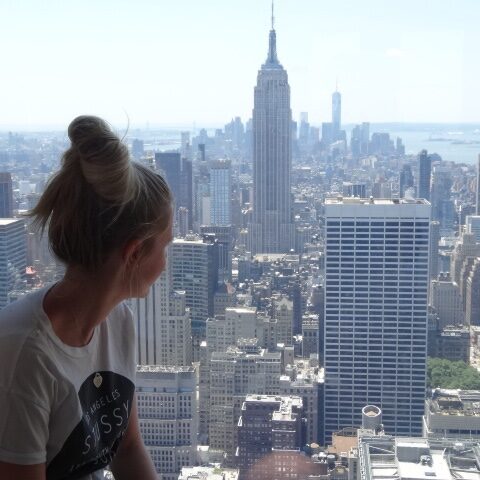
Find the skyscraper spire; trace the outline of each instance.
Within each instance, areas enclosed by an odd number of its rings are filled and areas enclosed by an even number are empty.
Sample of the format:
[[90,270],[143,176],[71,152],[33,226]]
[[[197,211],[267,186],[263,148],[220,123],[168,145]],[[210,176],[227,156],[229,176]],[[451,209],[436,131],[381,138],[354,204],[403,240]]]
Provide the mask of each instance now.
[[276,47],[276,33],[274,27],[274,1],[272,0],[271,26],[269,37],[269,46],[268,57],[264,65],[271,68],[272,66],[275,68],[281,67],[278,60],[277,56]]
[[272,25],[271,30],[274,30],[274,0],[272,0],[272,8],[271,23]]

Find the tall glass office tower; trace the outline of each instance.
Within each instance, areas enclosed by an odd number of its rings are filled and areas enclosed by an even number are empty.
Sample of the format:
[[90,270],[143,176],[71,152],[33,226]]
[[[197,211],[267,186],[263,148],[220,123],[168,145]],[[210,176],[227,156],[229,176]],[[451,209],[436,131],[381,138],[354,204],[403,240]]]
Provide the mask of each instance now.
[[211,210],[210,215],[211,224],[217,226],[224,226],[231,225],[232,222],[231,217],[231,190],[231,164],[229,160],[217,160],[211,162],[210,171],[210,188],[211,202],[210,206]]
[[275,253],[288,252],[294,245],[294,226],[292,218],[291,183],[291,127],[290,90],[287,73],[278,61],[276,49],[276,33],[273,27],[273,16],[272,18],[272,28],[270,32],[268,57],[258,73],[257,84],[254,91],[253,132],[253,221],[249,226],[249,247],[252,253]]
[[418,156],[419,160],[419,167],[418,194],[418,198],[422,198],[430,200],[431,176],[431,158],[426,150],[422,150]]
[[430,205],[426,200],[337,198],[327,199],[325,205],[326,227],[326,281],[324,341],[325,389],[324,407],[325,441],[330,441],[332,433],[349,426],[361,426],[361,407],[374,403],[383,410],[383,419],[386,432],[395,435],[421,435],[426,380],[427,326],[427,309]]

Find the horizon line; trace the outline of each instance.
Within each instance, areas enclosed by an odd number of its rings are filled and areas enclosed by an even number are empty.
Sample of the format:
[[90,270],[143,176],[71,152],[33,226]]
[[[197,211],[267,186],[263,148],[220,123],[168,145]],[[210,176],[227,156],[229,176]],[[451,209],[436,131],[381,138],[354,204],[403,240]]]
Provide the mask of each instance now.
[[[139,130],[143,131],[162,128],[161,129],[176,131],[179,130],[193,130],[197,131],[201,129],[222,129],[230,122],[218,123],[207,122],[204,124],[198,124],[198,122],[173,123],[155,122],[146,121],[142,125],[138,124],[130,124],[127,132],[134,130]],[[373,125],[398,125],[411,126],[415,125],[422,126],[480,126],[480,120],[476,121],[393,121],[370,121],[348,122],[344,123],[341,127],[352,127],[366,123]],[[57,132],[66,131],[68,124],[61,125],[57,123],[37,124],[4,124],[0,123],[0,134],[8,133],[27,132]],[[310,126],[321,128],[322,124],[327,122],[315,123],[309,122]],[[120,127],[117,122],[109,122],[114,128],[123,128],[124,126]],[[241,123],[246,124],[245,119]],[[236,118],[235,115],[232,120]]]

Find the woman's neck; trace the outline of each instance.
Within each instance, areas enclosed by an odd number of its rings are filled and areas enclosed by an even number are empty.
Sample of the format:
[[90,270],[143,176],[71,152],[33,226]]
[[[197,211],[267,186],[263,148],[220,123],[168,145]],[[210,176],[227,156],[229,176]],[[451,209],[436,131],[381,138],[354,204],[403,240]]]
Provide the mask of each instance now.
[[75,267],[68,267],[63,279],[54,286],[47,294],[44,300],[44,309],[51,322],[53,330],[63,343],[71,346],[78,347],[87,345],[92,338],[95,327],[105,320],[114,307],[125,298],[114,275],[106,275],[106,269],[99,273],[94,274]]

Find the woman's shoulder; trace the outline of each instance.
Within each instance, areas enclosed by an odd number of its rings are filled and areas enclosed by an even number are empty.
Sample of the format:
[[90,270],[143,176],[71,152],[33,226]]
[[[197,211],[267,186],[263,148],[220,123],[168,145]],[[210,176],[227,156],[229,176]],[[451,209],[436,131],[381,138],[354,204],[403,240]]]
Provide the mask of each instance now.
[[4,368],[0,369],[0,388],[9,389],[15,383],[21,384],[24,377],[28,376],[29,378],[40,377],[45,381],[45,375],[49,375],[49,359],[43,338],[41,316],[43,299],[46,289],[42,289],[33,292],[10,304],[0,311],[0,363]]
[[0,336],[9,335],[16,332],[24,332],[33,328],[38,322],[38,316],[42,309],[43,298],[50,287],[43,287],[43,288],[30,292],[19,299],[5,306],[0,312]]

